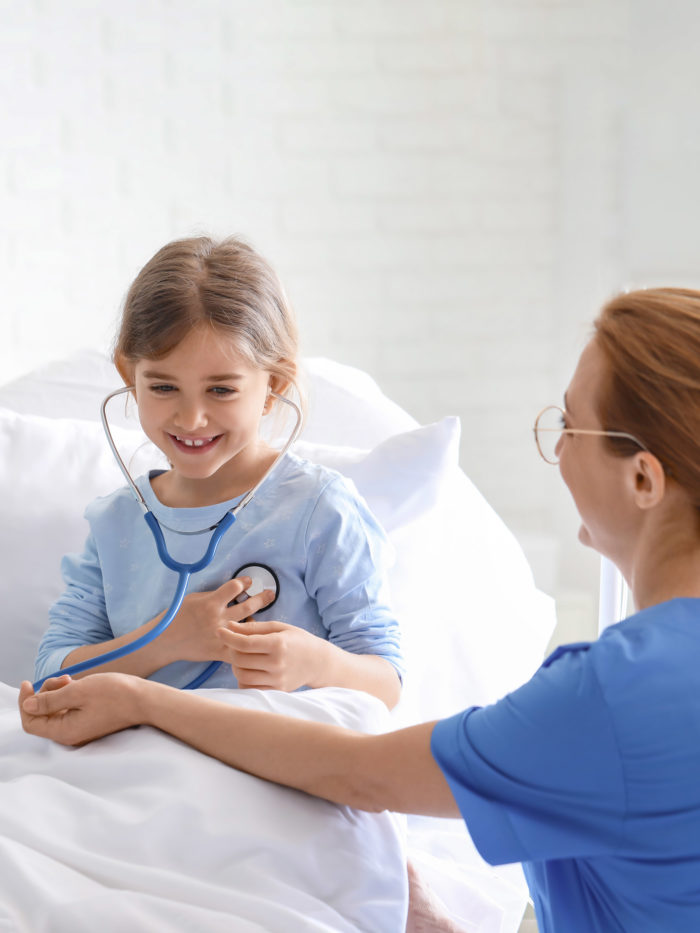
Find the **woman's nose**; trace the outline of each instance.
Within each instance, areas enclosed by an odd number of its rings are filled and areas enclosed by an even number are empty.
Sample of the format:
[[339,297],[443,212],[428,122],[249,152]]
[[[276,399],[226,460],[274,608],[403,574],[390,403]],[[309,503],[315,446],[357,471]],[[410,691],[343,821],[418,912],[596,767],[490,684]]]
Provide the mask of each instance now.
[[554,450],[556,461],[558,463],[560,459],[561,450],[563,445],[565,436],[564,432],[561,432],[558,437]]

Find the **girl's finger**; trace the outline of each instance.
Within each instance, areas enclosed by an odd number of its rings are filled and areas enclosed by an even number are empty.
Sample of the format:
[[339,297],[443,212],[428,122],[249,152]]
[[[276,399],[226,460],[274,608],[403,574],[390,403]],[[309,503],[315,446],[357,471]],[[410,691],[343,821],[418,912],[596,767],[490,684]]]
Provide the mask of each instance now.
[[267,589],[240,602],[231,601],[227,604],[227,608],[240,611],[241,615],[239,621],[266,607],[274,598],[274,591]]
[[283,632],[288,626],[284,623],[274,620],[265,621],[248,618],[244,620],[238,620],[231,618],[225,624],[229,631],[248,638],[255,636],[267,636]]
[[40,688],[40,692],[55,690],[63,687],[70,683],[72,678],[67,674],[47,679]]
[[233,659],[228,661],[234,671],[247,672],[266,673],[269,679],[270,665],[270,660],[268,656],[262,655],[252,655],[238,656],[235,653]]
[[238,670],[233,667],[233,672],[238,681],[238,686],[242,688],[265,689],[277,689],[274,685],[269,683],[269,672],[260,671]]
[[228,580],[219,587],[216,591],[222,598],[230,606],[233,600],[246,590],[252,583],[251,577],[241,577]]
[[[244,633],[237,628],[234,632],[229,628],[222,627],[218,631],[220,637],[225,644],[230,648],[243,654],[255,654],[268,655],[274,650],[275,646],[268,634],[250,634]],[[240,625],[241,630],[246,626]]]

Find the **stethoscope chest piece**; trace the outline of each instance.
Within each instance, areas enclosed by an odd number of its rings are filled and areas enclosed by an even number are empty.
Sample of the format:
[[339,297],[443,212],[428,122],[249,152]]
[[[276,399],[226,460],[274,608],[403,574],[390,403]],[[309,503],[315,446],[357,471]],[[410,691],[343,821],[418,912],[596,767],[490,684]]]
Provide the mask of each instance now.
[[280,588],[279,580],[275,572],[267,565],[256,563],[242,565],[233,575],[233,579],[245,576],[251,578],[252,582],[249,588],[238,596],[229,605],[243,602],[249,598],[258,594],[265,590],[272,590],[275,594],[273,600],[264,609],[269,609],[278,599]]

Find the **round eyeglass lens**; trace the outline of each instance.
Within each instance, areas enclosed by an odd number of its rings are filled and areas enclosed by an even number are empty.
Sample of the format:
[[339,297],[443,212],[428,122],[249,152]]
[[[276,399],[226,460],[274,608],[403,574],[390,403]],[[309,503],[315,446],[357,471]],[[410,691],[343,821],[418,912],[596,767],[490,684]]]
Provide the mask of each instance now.
[[536,432],[538,445],[541,454],[546,461],[552,464],[557,464],[559,459],[556,452],[556,448],[564,428],[564,414],[560,408],[553,406],[544,410],[539,417]]

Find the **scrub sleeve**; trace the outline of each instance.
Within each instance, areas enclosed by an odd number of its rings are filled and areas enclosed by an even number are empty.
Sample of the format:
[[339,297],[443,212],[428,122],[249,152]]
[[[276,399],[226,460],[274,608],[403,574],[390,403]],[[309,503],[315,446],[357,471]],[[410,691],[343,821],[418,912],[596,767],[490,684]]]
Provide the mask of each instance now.
[[613,726],[592,665],[586,663],[588,645],[566,645],[553,653],[529,682],[491,706],[469,710],[435,724],[430,749],[446,777],[474,843],[486,861],[492,864],[593,856],[612,851],[622,840],[625,808],[624,776]]

